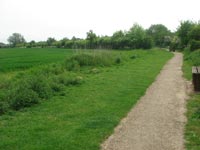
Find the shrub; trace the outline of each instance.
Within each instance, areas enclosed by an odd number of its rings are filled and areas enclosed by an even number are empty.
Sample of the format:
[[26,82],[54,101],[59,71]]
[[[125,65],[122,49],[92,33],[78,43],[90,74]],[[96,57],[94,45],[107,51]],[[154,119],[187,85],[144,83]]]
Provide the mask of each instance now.
[[24,79],[19,79],[10,86],[7,95],[6,93],[6,98],[9,102],[12,108],[16,110],[20,109],[24,107],[28,107],[34,104],[39,103],[39,100],[44,99],[48,99],[52,94],[52,90],[48,82],[47,77],[46,79],[43,75],[37,74],[33,75],[27,75],[22,78]]
[[14,110],[18,110],[24,107],[30,107],[31,105],[39,103],[39,99],[40,101],[38,94],[34,91],[28,88],[27,85],[23,85],[19,84],[21,85],[16,86],[16,88],[12,89],[9,93],[7,98],[10,104],[11,108],[16,109]]
[[46,77],[42,75],[38,74],[39,75],[33,75],[29,77],[26,79],[30,87],[29,88],[36,92],[40,98],[44,98],[45,99],[49,98],[52,94],[52,91],[48,81]]
[[121,62],[121,58],[119,57],[118,56],[115,60],[116,65],[117,64],[120,64]]
[[200,56],[200,50],[197,50],[191,53],[188,53],[185,57],[184,59],[187,61],[189,61],[192,65],[197,66],[199,66],[200,64],[200,58],[199,60]]
[[200,41],[194,40],[193,39],[190,43],[190,50],[193,51],[199,49],[200,49]]

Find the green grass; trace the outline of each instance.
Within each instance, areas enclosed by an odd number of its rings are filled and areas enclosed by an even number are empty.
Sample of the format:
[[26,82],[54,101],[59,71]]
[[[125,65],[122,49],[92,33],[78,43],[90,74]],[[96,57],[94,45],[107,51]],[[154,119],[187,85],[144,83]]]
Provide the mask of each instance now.
[[[187,118],[188,120],[185,128],[185,132],[186,146],[187,150],[199,150],[200,148],[200,95],[194,93],[191,97],[187,102]],[[200,63],[200,50],[199,50],[192,52],[187,52],[187,50],[184,54],[184,60],[183,67],[184,77],[188,80],[192,80],[192,66],[198,65],[199,67]]]
[[61,49],[55,48],[28,48],[8,48],[6,49],[0,49],[0,73],[3,72],[14,71],[19,70],[23,70],[35,66],[43,64],[47,64],[50,63],[63,61],[66,57],[71,56],[73,52],[72,50]]
[[183,69],[184,77],[189,80],[193,79],[192,78],[192,72],[191,74],[192,70],[192,66],[200,66],[200,50],[195,50],[197,51],[190,52],[187,50],[185,50],[184,55],[184,60]]
[[200,95],[195,95],[188,101],[187,106],[187,115],[188,121],[186,127],[185,136],[186,140],[186,144],[187,150],[199,150],[200,148]]
[[[37,149],[50,150],[60,149],[75,150],[96,150],[100,149],[100,144],[112,133],[114,128],[144,93],[148,86],[153,82],[163,66],[172,56],[170,52],[156,50],[148,51],[136,50],[134,51],[113,51],[113,53],[120,53],[123,60],[121,64],[108,67],[83,67],[80,71],[75,73],[83,77],[83,84],[76,86],[72,86],[66,87],[64,96],[55,96],[48,101],[44,101],[39,105],[24,109],[19,112],[11,112],[8,114],[0,116],[0,149],[5,150],[33,150]],[[91,71],[95,69],[99,71]]]

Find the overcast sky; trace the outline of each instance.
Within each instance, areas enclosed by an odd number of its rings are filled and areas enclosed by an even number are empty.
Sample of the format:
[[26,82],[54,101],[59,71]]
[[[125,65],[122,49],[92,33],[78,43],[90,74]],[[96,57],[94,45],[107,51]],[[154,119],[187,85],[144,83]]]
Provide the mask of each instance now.
[[66,37],[70,38],[74,36],[82,38],[86,38],[86,32],[91,29],[98,35],[112,35],[112,33],[118,30],[127,30],[135,23],[141,24],[144,28],[148,28],[152,24],[165,24],[170,30],[175,31],[181,20],[191,20],[196,21],[200,20],[200,0],[0,0],[0,42],[7,42],[7,38],[14,32],[21,33],[27,41],[34,40],[36,41],[45,40],[49,37],[53,37],[58,40]]

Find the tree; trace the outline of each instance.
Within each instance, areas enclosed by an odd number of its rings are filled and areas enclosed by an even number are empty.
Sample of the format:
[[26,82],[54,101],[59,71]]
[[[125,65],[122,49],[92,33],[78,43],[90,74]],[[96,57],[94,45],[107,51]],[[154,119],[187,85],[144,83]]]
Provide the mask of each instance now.
[[152,37],[153,41],[155,46],[161,47],[165,47],[170,45],[170,36],[171,32],[169,31],[167,27],[161,24],[153,24],[155,25],[151,25],[147,31],[146,31],[149,36]]
[[97,41],[97,37],[95,33],[91,30],[88,32],[87,31],[87,35],[86,39],[88,42],[88,48],[92,49],[95,48]]
[[128,47],[132,49],[133,48],[143,48],[144,46],[145,39],[147,38],[146,32],[145,31],[140,25],[136,24],[135,23],[131,29],[130,27],[130,29],[126,35],[125,35],[127,42]]
[[21,34],[17,33],[13,33],[8,39],[9,44],[14,47],[18,44],[24,44],[26,42],[24,38]]
[[189,43],[190,49],[191,51],[195,50],[200,49],[200,24],[196,24],[198,25],[195,25],[192,29],[189,34],[190,42]]
[[111,38],[112,40],[112,45],[114,49],[123,49],[125,46],[126,42],[125,37],[125,33],[124,35],[123,31],[120,30],[120,31],[115,32]]
[[111,41],[111,37],[109,36],[100,36],[102,37],[98,37],[97,40],[97,44],[99,49],[111,49],[112,47]]
[[177,34],[181,41],[181,45],[183,48],[187,46],[189,44],[190,38],[189,34],[195,25],[192,21],[186,20],[188,21],[182,21],[179,27],[178,26]]
[[48,47],[49,46],[53,46],[53,43],[57,41],[53,38],[49,37],[46,42],[47,42]]
[[0,42],[0,48],[3,48],[7,46],[5,43]]
[[189,38],[191,39],[200,41],[200,24],[198,24],[194,26],[189,33]]

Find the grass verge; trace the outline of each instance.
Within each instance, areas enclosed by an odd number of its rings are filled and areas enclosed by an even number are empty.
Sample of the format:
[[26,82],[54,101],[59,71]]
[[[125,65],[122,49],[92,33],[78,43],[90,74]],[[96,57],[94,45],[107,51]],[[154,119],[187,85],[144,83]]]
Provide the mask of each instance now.
[[[198,94],[193,94],[189,100],[187,102],[187,118],[188,120],[185,128],[185,132],[186,146],[187,150],[199,150],[200,148],[200,95]],[[186,51],[184,54],[184,60],[183,69],[184,77],[188,80],[192,80],[192,66],[199,66],[200,64],[200,50],[196,50],[198,51],[190,52]]]

